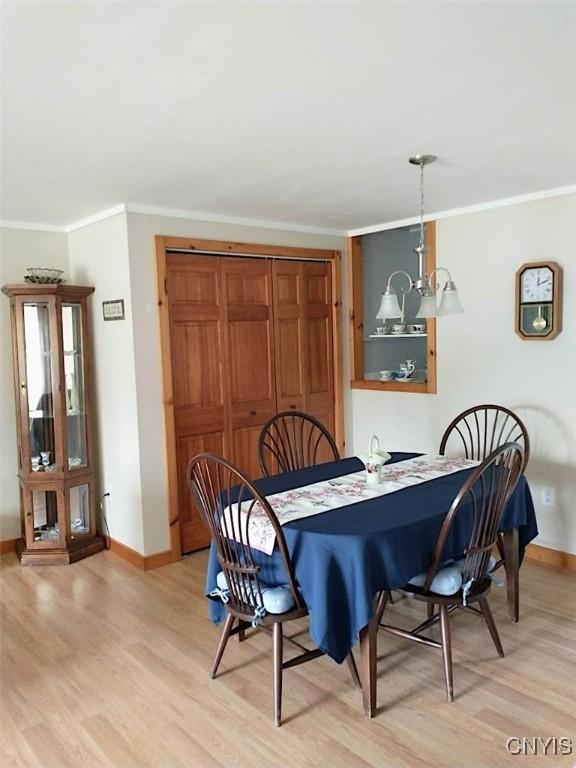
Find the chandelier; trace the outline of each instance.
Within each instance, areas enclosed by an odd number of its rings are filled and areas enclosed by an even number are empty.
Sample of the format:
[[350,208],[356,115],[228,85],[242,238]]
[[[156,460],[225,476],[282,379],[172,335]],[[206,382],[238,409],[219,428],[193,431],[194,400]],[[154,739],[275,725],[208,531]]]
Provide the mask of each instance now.
[[[409,158],[409,163],[420,166],[420,226],[419,245],[413,249],[418,256],[418,275],[416,279],[412,278],[410,274],[402,270],[393,271],[388,279],[387,285],[382,297],[380,305],[376,318],[382,320],[401,317],[401,322],[404,322],[404,316],[405,296],[411,291],[417,291],[420,295],[420,301],[416,314],[417,318],[432,318],[452,314],[464,313],[455,284],[448,269],[441,267],[434,269],[429,277],[426,273],[425,261],[426,249],[424,242],[424,167],[436,160],[436,156],[428,154],[419,154]],[[403,275],[407,280],[407,287],[400,285],[400,291],[402,298],[402,305],[400,306],[397,293],[392,284],[392,279],[397,275]],[[442,286],[437,281],[437,276],[439,272],[446,273],[447,278]],[[436,301],[440,291],[440,302]]]

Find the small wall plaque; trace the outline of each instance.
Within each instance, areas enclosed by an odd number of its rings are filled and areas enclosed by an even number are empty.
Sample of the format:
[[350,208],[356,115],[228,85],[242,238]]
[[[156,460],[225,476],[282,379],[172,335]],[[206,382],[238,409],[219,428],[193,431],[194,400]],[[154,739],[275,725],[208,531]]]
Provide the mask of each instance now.
[[124,304],[124,300],[111,300],[102,302],[103,316],[104,321],[119,320],[125,320]]

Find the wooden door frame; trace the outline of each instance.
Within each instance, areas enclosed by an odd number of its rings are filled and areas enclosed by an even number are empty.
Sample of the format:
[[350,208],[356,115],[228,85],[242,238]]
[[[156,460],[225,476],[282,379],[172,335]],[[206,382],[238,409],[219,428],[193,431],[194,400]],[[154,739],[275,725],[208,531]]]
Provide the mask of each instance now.
[[[350,354],[351,388],[410,393],[437,394],[437,375],[436,318],[427,319],[427,382],[406,384],[393,381],[384,381],[368,380],[364,378],[364,324],[362,270],[362,236],[355,236],[348,239],[348,271],[349,286]],[[430,221],[425,224],[426,261],[425,266],[428,275],[436,268],[436,221]]]
[[335,440],[340,452],[344,454],[344,423],[342,321],[341,252],[337,250],[283,246],[272,244],[258,244],[156,235],[155,240],[163,394],[164,421],[165,425],[168,487],[168,517],[170,533],[170,546],[174,560],[181,558],[181,545],[175,421],[169,307],[167,291],[167,250],[177,249],[192,253],[196,251],[204,255],[310,260],[321,260],[330,264],[332,283],[332,314],[334,381]]

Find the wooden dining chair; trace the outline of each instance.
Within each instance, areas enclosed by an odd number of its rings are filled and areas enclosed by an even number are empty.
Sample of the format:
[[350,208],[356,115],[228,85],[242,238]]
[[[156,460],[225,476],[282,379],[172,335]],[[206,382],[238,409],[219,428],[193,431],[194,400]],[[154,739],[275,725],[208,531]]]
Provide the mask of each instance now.
[[306,468],[320,463],[340,459],[339,452],[333,437],[322,423],[310,415],[303,412],[291,410],[278,413],[266,422],[262,428],[259,438],[258,446],[260,466],[265,476]]
[[[439,454],[462,455],[468,458],[482,461],[495,449],[508,442],[517,442],[524,450],[522,473],[526,468],[530,455],[530,443],[527,430],[522,420],[512,411],[503,406],[492,404],[483,404],[469,408],[457,416],[450,424],[445,431],[440,444]],[[492,570],[496,570],[505,564],[505,549],[501,533],[497,542],[499,557]]]
[[503,406],[492,404],[480,404],[472,407],[464,411],[454,418],[445,431],[440,444],[439,453],[443,455],[463,455],[467,458],[483,461],[486,457],[499,447],[510,442],[516,442],[523,448],[524,456],[522,469],[523,473],[530,457],[530,444],[527,430],[521,419],[512,411]]
[[[503,510],[515,487],[524,466],[523,448],[518,443],[507,443],[494,451],[471,472],[453,501],[446,515],[436,543],[431,563],[427,571],[414,577],[401,589],[416,599],[438,607],[438,611],[411,631],[381,622],[389,594],[383,591],[376,610],[379,627],[395,635],[442,650],[448,702],[453,700],[453,679],[449,614],[457,608],[484,618],[499,656],[503,658],[504,652],[487,599],[492,582],[489,575],[490,552],[496,543]],[[446,565],[444,552],[447,541],[453,539],[460,525],[469,527],[470,531],[462,560]],[[440,621],[441,638],[440,642],[421,634]]]
[[[191,496],[209,529],[220,567],[214,596],[222,600],[227,612],[211,671],[211,678],[215,677],[229,638],[237,634],[242,641],[249,627],[270,632],[273,638],[274,725],[281,725],[282,676],[283,670],[325,655],[321,649],[308,649],[292,638],[284,636],[283,627],[285,623],[308,616],[308,610],[297,584],[290,556],[282,529],[274,512],[265,498],[239,469],[219,456],[207,452],[193,457],[188,466],[187,475]],[[264,584],[260,576],[260,569],[250,539],[252,532],[251,519],[257,517],[272,526],[285,576],[279,585]],[[283,641],[297,648],[301,654],[285,661],[283,655]],[[360,682],[353,656],[349,654],[347,661],[355,685],[360,688]]]

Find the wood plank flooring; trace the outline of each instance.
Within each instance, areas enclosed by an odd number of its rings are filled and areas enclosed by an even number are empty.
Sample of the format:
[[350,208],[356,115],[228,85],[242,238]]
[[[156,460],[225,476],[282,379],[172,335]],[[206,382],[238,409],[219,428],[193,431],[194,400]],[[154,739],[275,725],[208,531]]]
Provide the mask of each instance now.
[[[576,577],[527,561],[521,569],[521,623],[508,623],[505,590],[494,588],[491,603],[507,657],[499,660],[483,622],[463,613],[452,616],[455,696],[453,705],[446,702],[440,653],[379,633],[379,714],[371,722],[363,717],[360,692],[353,688],[348,670],[324,658],[285,672],[282,728],[273,727],[271,638],[258,633],[243,643],[231,639],[217,679],[209,680],[208,673],[219,631],[209,623],[203,589],[206,555],[205,551],[155,571],[139,572],[110,552],[103,552],[71,566],[23,568],[12,554],[1,558],[0,583],[1,638],[0,765],[4,768],[268,768],[287,766],[294,768],[496,768],[531,766],[573,766],[576,762],[575,694],[576,686]],[[572,737],[575,748],[572,756],[512,756],[504,745],[510,737]],[[423,617],[423,605],[400,598],[386,617],[410,626]]]

